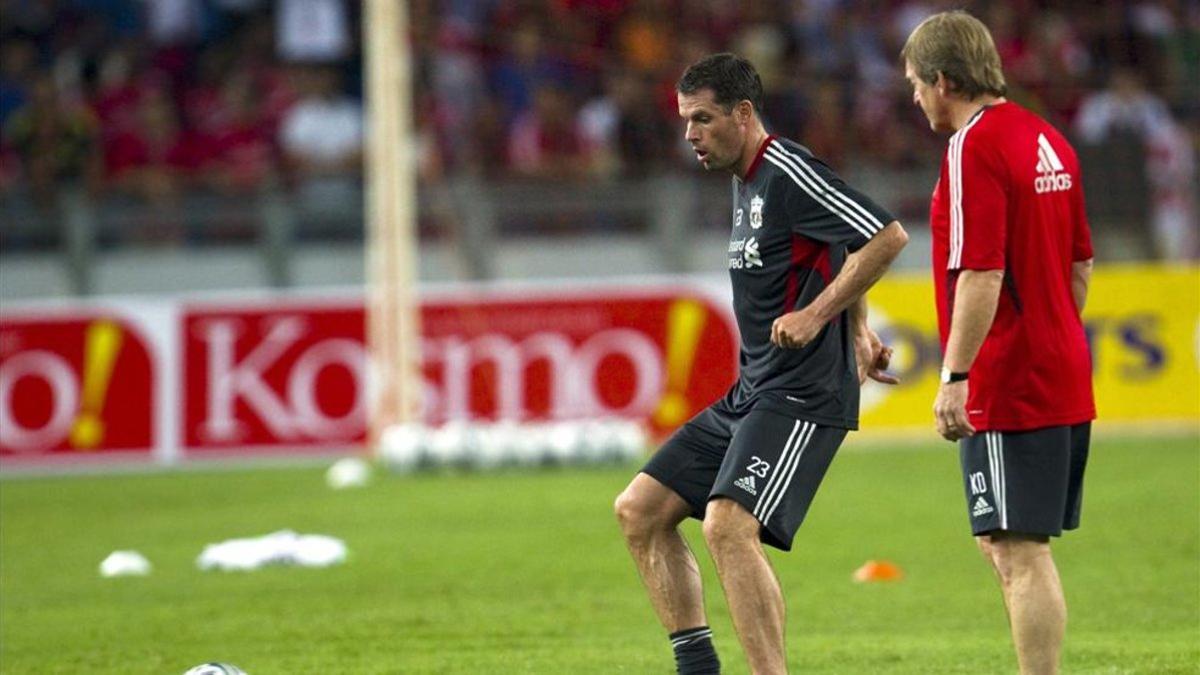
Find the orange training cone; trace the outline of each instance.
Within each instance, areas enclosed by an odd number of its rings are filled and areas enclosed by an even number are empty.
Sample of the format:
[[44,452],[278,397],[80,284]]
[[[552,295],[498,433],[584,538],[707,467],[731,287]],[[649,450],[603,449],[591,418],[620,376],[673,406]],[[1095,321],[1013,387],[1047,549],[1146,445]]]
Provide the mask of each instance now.
[[861,583],[887,581],[896,581],[903,578],[903,571],[894,563],[884,560],[877,561],[869,560],[856,570],[853,575],[854,581]]

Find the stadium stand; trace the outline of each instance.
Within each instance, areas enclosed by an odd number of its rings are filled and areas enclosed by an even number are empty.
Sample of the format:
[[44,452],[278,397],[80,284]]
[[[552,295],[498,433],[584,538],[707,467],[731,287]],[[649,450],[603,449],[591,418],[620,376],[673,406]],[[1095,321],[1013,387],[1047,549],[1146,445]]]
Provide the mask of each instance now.
[[[747,2],[552,0],[460,2],[414,1],[411,29],[417,64],[415,110],[425,279],[520,277],[531,259],[549,261],[538,274],[594,273],[716,270],[722,259],[673,247],[674,235],[686,228],[719,242],[725,223],[723,178],[696,175],[676,120],[672,84],[683,66],[702,53],[726,48],[751,57],[765,77],[767,119],[775,132],[807,142],[817,155],[885,201],[920,237],[940,140],[926,131],[895,64],[901,40],[920,19],[946,2]],[[155,270],[201,266],[177,277],[184,288],[217,278],[239,286],[361,282],[360,246],[363,239],[360,3],[347,0],[53,0],[39,3],[4,3],[0,63],[0,248],[6,297],[157,290]],[[1200,128],[1200,14],[1190,2],[1052,2],[968,2],[993,27],[1015,99],[1044,115],[1079,141],[1101,258],[1197,258],[1196,158]],[[602,267],[570,254],[581,240],[608,248]],[[226,275],[200,263],[212,249],[221,252]],[[144,262],[145,275],[119,273],[129,255]]]

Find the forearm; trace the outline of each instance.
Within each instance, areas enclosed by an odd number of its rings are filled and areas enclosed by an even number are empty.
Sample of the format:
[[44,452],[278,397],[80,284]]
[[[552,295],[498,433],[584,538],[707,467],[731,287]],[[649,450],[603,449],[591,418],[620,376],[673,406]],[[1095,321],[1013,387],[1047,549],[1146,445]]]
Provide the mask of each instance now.
[[847,311],[849,316],[850,324],[856,331],[866,329],[868,325],[867,320],[868,312],[865,292],[852,302]]
[[[828,322],[861,299],[867,290],[878,281],[907,242],[908,237],[898,221],[893,221],[868,242],[865,246],[849,256],[843,268],[826,289],[806,308],[814,313],[821,322]],[[865,321],[865,302],[862,303],[860,317]]]
[[1004,276],[1003,270],[962,270],[957,280],[950,333],[947,342],[943,365],[953,372],[964,372],[969,371],[991,327],[997,307]]
[[1071,281],[1072,293],[1078,312],[1082,316],[1087,297],[1089,284],[1093,266],[1093,259],[1087,259],[1087,260],[1075,262],[1072,266],[1072,277]]

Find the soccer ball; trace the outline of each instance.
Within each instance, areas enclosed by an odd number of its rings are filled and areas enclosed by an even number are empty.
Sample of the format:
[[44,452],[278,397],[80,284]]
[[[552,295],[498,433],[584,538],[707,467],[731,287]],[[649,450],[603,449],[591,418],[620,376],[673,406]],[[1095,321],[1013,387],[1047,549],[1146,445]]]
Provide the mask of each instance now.
[[184,675],[247,675],[244,671],[235,665],[224,663],[213,662],[199,665],[192,668],[185,672]]
[[327,471],[325,477],[328,486],[333,489],[340,489],[362,487],[369,481],[371,470],[370,464],[358,457],[345,457],[334,463]]
[[428,453],[429,437],[428,429],[416,423],[389,426],[381,435],[379,452],[382,462],[388,469],[398,472],[408,472],[417,468],[425,459]]

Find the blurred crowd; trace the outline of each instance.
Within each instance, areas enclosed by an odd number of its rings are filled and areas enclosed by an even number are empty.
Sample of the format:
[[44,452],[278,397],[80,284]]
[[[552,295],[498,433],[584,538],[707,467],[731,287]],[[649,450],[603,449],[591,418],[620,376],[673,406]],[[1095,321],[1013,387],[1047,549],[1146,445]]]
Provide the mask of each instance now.
[[[900,73],[896,55],[909,31],[929,13],[961,4],[932,0],[642,0],[416,0],[411,3],[411,34],[417,66],[414,106],[421,174],[427,180],[463,171],[482,176],[569,179],[632,177],[689,163],[675,109],[673,84],[685,65],[712,51],[735,50],[758,65],[766,90],[765,116],[772,131],[800,140],[837,168],[865,165],[898,168],[926,165],[940,157],[943,141],[927,133]],[[85,185],[89,193],[163,204],[192,189],[237,195],[270,186],[291,189],[310,183],[360,180],[364,138],[360,1],[347,0],[0,0],[0,196],[19,189],[39,203],[52,203],[63,184]],[[1193,203],[1200,103],[1200,4],[1189,0],[1089,1],[966,2],[993,29],[1014,97],[1088,144],[1131,133],[1144,143],[1148,175],[1160,191],[1181,193]],[[1174,217],[1195,222],[1194,204]]]

